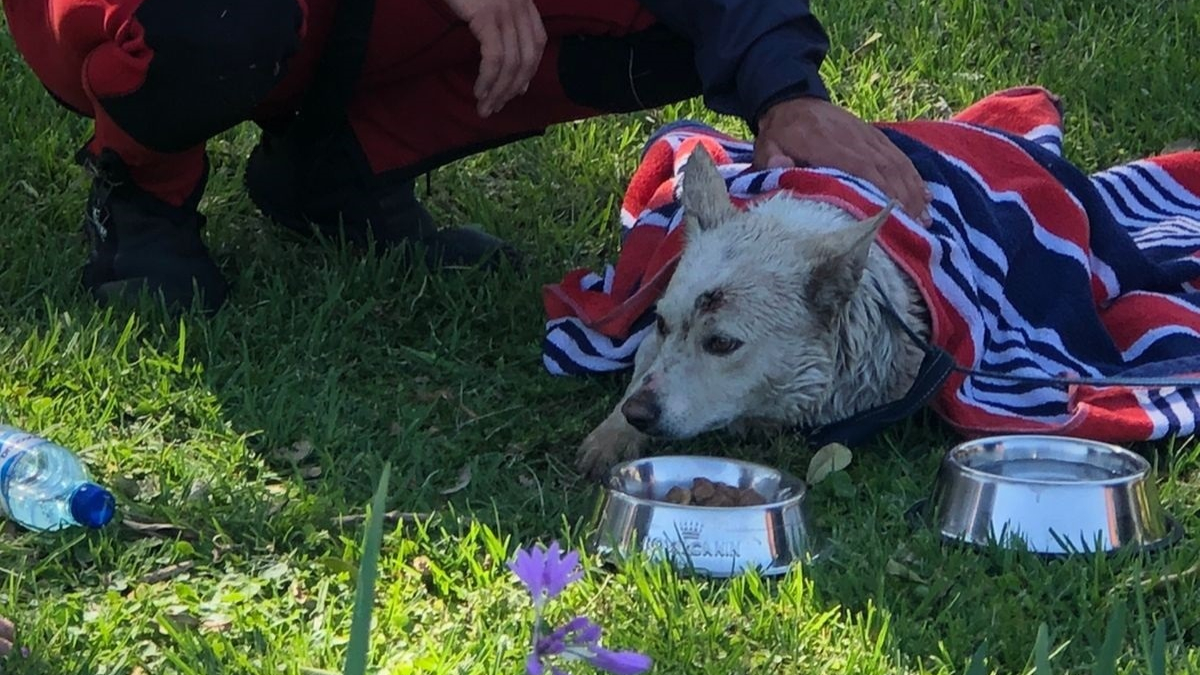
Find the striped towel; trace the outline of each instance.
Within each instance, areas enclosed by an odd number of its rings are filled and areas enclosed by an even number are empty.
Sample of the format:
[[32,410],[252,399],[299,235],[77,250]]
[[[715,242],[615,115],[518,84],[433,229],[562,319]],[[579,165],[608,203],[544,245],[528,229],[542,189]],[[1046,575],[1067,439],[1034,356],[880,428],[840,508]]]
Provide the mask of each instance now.
[[[896,211],[880,231],[879,243],[917,285],[931,309],[932,341],[947,351],[960,367],[1027,376],[1200,376],[1200,152],[1182,152],[1136,161],[1087,176],[1062,157],[1062,118],[1056,97],[1041,88],[1026,87],[994,93],[947,121],[916,121],[878,125],[917,166],[933,192],[933,226],[928,229]],[[781,190],[838,204],[860,218],[876,213],[887,201],[875,185],[823,167],[750,171],[752,144],[689,121],[668,126],[652,136],[622,204],[622,249],[616,264],[599,273],[577,269],[543,290],[547,318],[543,362],[552,375],[577,375],[629,369],[638,344],[652,327],[654,305],[678,261],[683,232],[675,180],[691,149],[702,143],[715,159],[737,204]],[[952,372],[930,405],[964,436],[998,433],[1057,433],[1117,442],[1192,434],[1200,417],[1200,388],[1059,385],[1021,382]]]

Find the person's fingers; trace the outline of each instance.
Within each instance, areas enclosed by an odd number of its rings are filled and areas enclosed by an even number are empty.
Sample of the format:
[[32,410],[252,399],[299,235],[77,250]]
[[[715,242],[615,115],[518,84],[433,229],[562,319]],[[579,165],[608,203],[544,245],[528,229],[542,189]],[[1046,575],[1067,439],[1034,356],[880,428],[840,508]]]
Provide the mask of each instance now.
[[772,169],[779,168],[792,168],[796,166],[796,164],[794,160],[786,155],[780,154],[776,154],[769,157],[765,166]]
[[789,157],[776,142],[760,135],[755,142],[751,168],[755,170],[760,170],[768,167],[769,163],[772,159],[780,156]]
[[487,107],[490,100],[490,94],[495,87],[502,70],[504,53],[503,42],[500,26],[492,14],[480,18],[469,25],[480,44],[481,64],[474,91],[480,115],[487,116],[490,112]]
[[518,96],[527,90],[530,83],[539,68],[547,39],[543,21],[534,4],[531,2],[526,4],[527,11],[523,22],[524,29],[521,33],[520,44],[522,51],[522,63],[524,70],[519,80]]
[[875,163],[876,169],[883,177],[883,183],[878,184],[883,191],[900,202],[901,208],[912,217],[927,225],[931,224],[928,209],[930,199],[928,188],[910,159],[885,137],[881,133],[873,153],[877,158]]
[[497,17],[499,27],[501,47],[500,71],[493,86],[485,96],[485,110],[488,115],[494,114],[515,95],[516,83],[521,71],[521,55],[519,43],[517,21],[509,12]]

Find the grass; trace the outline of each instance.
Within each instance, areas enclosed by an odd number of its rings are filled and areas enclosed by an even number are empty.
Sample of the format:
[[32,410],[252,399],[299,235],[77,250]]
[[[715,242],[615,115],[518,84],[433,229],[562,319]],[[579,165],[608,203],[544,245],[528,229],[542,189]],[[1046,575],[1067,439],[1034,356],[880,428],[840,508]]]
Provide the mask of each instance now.
[[[709,114],[697,100],[657,111],[564,125],[539,138],[477,156],[433,173],[427,202],[439,217],[474,220],[520,244],[533,258],[529,274],[428,276],[403,269],[395,259],[361,259],[332,246],[296,243],[260,220],[240,189],[240,172],[255,131],[238,127],[210,143],[214,173],[204,202],[210,243],[237,286],[229,308],[213,320],[164,321],[155,311],[100,311],[76,290],[84,250],[77,228],[87,185],[69,159],[89,128],[56,108],[20,61],[6,33],[0,40],[0,85],[7,110],[0,133],[0,417],[80,451],[99,480],[117,489],[124,522],[95,533],[29,534],[10,528],[0,540],[0,613],[13,619],[29,656],[11,655],[0,667],[8,674],[300,673],[302,668],[340,670],[346,658],[364,529],[361,518],[386,466],[392,467],[386,509],[430,517],[392,519],[383,530],[368,668],[381,673],[520,673],[530,629],[527,600],[503,564],[519,545],[552,538],[579,545],[597,495],[570,468],[574,445],[617,399],[622,379],[554,380],[540,368],[541,286],[577,266],[597,267],[617,254],[616,207],[641,143],[657,125],[681,116],[699,117],[739,134],[741,123]],[[910,533],[901,513],[928,490],[940,455],[954,439],[936,420],[921,415],[859,452],[847,470],[852,490],[817,489],[812,503],[829,546],[825,560],[773,581],[750,576],[723,583],[684,578],[645,561],[590,574],[568,591],[567,604],[602,620],[614,646],[649,653],[659,673],[961,673],[1089,672],[1102,650],[1116,654],[1116,672],[1200,672],[1200,590],[1194,565],[1200,551],[1200,448],[1190,437],[1137,448],[1158,465],[1164,503],[1191,536],[1159,555],[1045,562],[1012,552],[974,552],[940,546],[928,533]],[[943,117],[996,89],[1026,83],[1047,85],[1066,99],[1068,156],[1089,170],[1153,153],[1174,139],[1199,136],[1200,1],[817,2],[834,47],[823,73],[839,101],[867,118]],[[740,442],[714,434],[686,447],[778,464],[803,475],[813,450],[792,436]]]

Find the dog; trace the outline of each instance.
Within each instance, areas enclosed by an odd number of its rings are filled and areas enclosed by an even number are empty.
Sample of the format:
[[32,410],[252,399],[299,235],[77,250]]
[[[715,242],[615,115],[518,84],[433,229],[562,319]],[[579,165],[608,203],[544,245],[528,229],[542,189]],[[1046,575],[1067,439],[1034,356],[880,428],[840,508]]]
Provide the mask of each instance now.
[[923,357],[922,349],[885,315],[874,293],[879,291],[921,338],[929,335],[929,315],[915,285],[874,242],[893,205],[862,221],[836,206],[779,193],[742,210],[732,205],[725,182],[703,145],[696,147],[683,170],[682,205],[686,227],[685,245],[676,270],[658,303],[655,327],[638,348],[632,381],[618,406],[580,445],[577,469],[596,478],[617,461],[638,457],[650,437],[681,441],[722,427],[740,431],[829,424],[898,398],[911,386]]
[[876,185],[825,167],[752,170],[753,145],[697,123],[671,124],[652,135],[622,203],[622,257],[603,276],[577,269],[543,293],[549,318],[542,362],[555,374],[606,373],[632,366],[633,376],[620,401],[578,447],[577,466],[597,477],[615,462],[639,456],[650,439],[681,440],[714,430],[791,429],[859,441],[926,404],[962,436],[1029,433],[1070,435],[1115,443],[1151,441],[1200,430],[1200,153],[1183,148],[1087,174],[1063,157],[1061,101],[1043,88],[1020,87],[991,94],[949,119],[877,124],[915,164],[934,195],[928,228],[895,209]]

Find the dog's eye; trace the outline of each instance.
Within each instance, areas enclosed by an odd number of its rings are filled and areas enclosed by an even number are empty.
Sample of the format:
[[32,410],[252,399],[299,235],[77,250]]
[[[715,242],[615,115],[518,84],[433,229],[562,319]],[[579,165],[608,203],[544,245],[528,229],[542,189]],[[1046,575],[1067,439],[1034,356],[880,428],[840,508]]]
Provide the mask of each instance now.
[[718,355],[726,355],[735,351],[743,345],[743,341],[733,338],[724,336],[714,335],[705,339],[702,346],[705,351],[711,354]]
[[664,337],[668,334],[669,330],[665,320],[661,315],[658,315],[656,319],[656,328],[659,335]]

